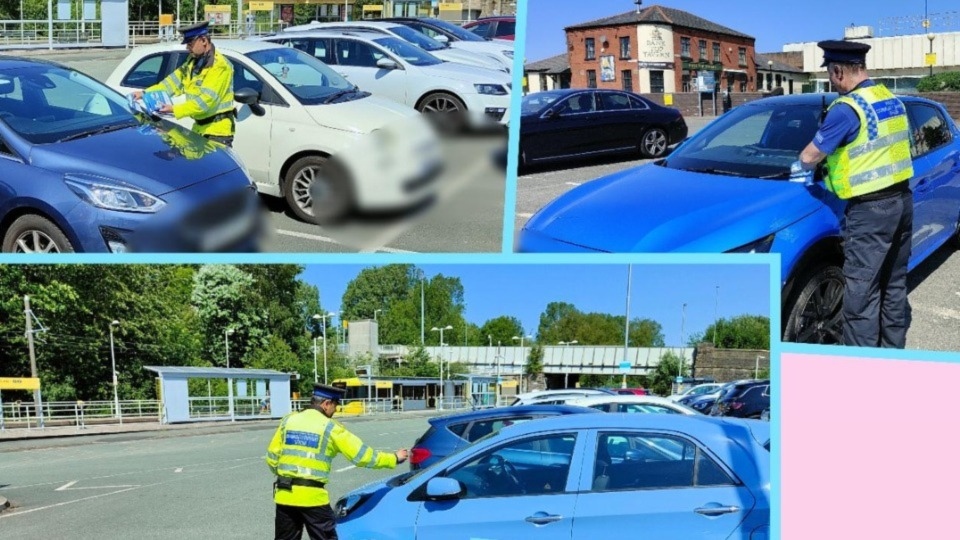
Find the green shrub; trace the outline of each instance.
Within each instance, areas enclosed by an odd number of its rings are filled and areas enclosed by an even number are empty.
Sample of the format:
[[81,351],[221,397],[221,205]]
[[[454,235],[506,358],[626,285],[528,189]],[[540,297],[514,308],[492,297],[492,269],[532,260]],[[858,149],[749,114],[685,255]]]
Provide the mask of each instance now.
[[960,91],[960,72],[947,72],[925,77],[918,82],[917,87],[918,92],[955,91]]

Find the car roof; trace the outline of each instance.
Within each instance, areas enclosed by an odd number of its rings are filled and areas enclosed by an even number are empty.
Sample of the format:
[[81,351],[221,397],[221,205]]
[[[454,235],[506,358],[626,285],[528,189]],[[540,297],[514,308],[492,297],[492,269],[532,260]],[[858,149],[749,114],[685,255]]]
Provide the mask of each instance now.
[[293,34],[297,37],[341,37],[343,36],[356,37],[369,40],[387,37],[395,37],[378,31],[366,30],[360,28],[353,30],[337,30],[333,29],[315,28],[317,29],[301,30],[280,33],[265,37],[268,39],[273,38],[291,38]]
[[[279,48],[284,46],[267,41],[256,39],[245,40],[231,39],[215,39],[213,42],[216,49],[230,51],[241,54],[274,48]],[[158,52],[165,52],[171,50],[184,51],[184,46],[178,42],[169,42],[136,46],[132,51],[145,53]]]
[[[776,104],[779,105],[822,105],[824,102],[828,105],[839,97],[838,93],[833,92],[829,93],[815,93],[797,94],[767,97],[751,101],[743,104],[745,106],[750,106],[759,107]],[[913,95],[896,95],[896,97],[902,101],[909,102],[921,102],[931,104],[938,104],[929,99]]]
[[516,417],[531,414],[567,414],[600,413],[595,409],[569,405],[541,405],[526,405],[510,407],[497,407],[454,413],[431,418],[427,421],[432,425],[443,425],[451,423],[472,421],[500,417]]
[[661,404],[674,407],[676,403],[668,399],[656,396],[629,394],[618,394],[616,395],[607,395],[586,397],[568,401],[569,405],[577,405],[588,406],[598,404],[611,403]]
[[41,58],[25,57],[21,57],[10,55],[6,55],[0,54],[0,70],[33,66],[40,64],[45,65],[50,65],[60,67],[67,67],[57,62]]
[[688,432],[701,427],[703,422],[721,426],[752,425],[751,422],[768,423],[760,420],[748,420],[726,417],[699,415],[607,413],[597,415],[587,414],[576,414],[556,416],[540,419],[534,422],[524,422],[504,427],[499,433],[509,436],[513,436],[544,431],[551,431],[569,429],[645,429]]

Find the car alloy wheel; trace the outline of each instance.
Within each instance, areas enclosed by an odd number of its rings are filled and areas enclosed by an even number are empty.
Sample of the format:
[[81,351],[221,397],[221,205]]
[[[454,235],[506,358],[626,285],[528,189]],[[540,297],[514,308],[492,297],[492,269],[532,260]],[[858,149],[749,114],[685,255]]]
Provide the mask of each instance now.
[[643,135],[641,143],[641,151],[644,156],[648,158],[657,158],[663,155],[667,149],[668,143],[666,134],[662,129],[656,128],[652,128]]
[[53,223],[47,219],[40,216],[30,214],[22,216],[14,221],[9,228],[3,242],[2,251],[9,253],[70,253],[75,250],[61,230]]
[[342,218],[352,206],[352,195],[348,180],[331,159],[320,156],[307,156],[297,160],[288,170],[284,186],[284,195],[291,210],[300,220],[316,223],[326,223]]
[[792,303],[788,305],[788,314],[782,340],[790,342],[821,344],[839,344],[842,340],[841,314],[844,288],[844,280],[841,268],[835,265],[824,265],[806,273],[801,283],[802,287]]
[[460,131],[463,127],[465,122],[466,106],[460,99],[450,93],[436,92],[423,97],[416,109],[432,120],[440,131],[444,133],[454,133]]

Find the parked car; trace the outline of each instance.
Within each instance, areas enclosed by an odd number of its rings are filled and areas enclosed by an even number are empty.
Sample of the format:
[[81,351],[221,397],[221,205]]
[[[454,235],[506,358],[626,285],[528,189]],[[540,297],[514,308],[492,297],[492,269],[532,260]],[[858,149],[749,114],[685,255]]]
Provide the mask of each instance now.
[[407,26],[398,23],[375,20],[362,20],[360,21],[330,22],[317,22],[285,28],[283,32],[293,32],[309,30],[324,30],[338,32],[363,31],[380,33],[401,39],[424,50],[446,62],[470,65],[498,71],[509,72],[507,68],[499,61],[487,55],[452,47],[447,43],[442,43],[430,37]]
[[568,399],[598,395],[613,395],[612,391],[601,389],[587,389],[570,388],[566,389],[559,389],[529,392],[517,395],[510,406],[537,404],[562,404]]
[[737,383],[724,389],[710,410],[710,414],[716,416],[732,416],[742,418],[760,418],[763,410],[770,407],[770,380],[752,380]]
[[624,395],[649,395],[649,393],[646,389],[642,388],[620,388],[612,390],[617,394]]
[[412,539],[467,539],[481,534],[484,538],[579,539],[607,537],[614,531],[643,531],[644,537],[715,540],[733,538],[768,538],[770,531],[771,484],[768,422],[702,416],[602,414],[573,414],[512,425],[426,468],[375,482],[348,493],[334,504],[338,533],[342,538]]
[[82,252],[160,252],[257,251],[261,216],[259,202],[250,180],[232,151],[162,119],[133,113],[126,98],[81,72],[44,60],[7,57],[0,60],[0,238],[3,252],[36,253]]
[[325,31],[304,31],[270,36],[261,39],[295,48],[319,59],[363,90],[448,121],[441,125],[448,131],[459,131],[465,121],[476,127],[485,127],[494,124],[506,125],[509,115],[511,77],[506,73],[477,67],[445,62],[425,51],[401,39],[375,32],[359,31],[344,33]]
[[514,41],[516,21],[515,16],[493,16],[489,17],[485,17],[464,24],[462,27],[481,37],[489,40],[498,39]]
[[678,401],[684,397],[701,395],[713,393],[719,390],[723,385],[719,383],[705,383],[690,387],[682,392],[667,397],[673,401]]
[[738,384],[750,382],[750,379],[734,381],[725,383],[712,392],[704,394],[684,396],[676,402],[691,408],[708,415],[713,405],[726,389],[734,386]]
[[[527,222],[518,238],[518,252],[696,252],[775,253],[781,255],[782,340],[813,343],[838,343],[841,339],[840,311],[844,287],[841,226],[845,204],[824,188],[822,167],[818,170],[814,186],[788,181],[790,166],[816,133],[823,108],[838,96],[834,94],[806,94],[765,98],[736,107],[695,134],[664,159],[587,182],[546,205]],[[950,240],[956,239],[960,216],[960,131],[941,104],[920,97],[901,96],[908,113],[914,174],[910,182],[914,199],[913,237],[909,269],[914,268]]]
[[[434,134],[414,109],[364,92],[314,57],[297,50],[264,41],[244,40],[217,40],[217,50],[233,64],[235,95],[247,88],[255,97],[254,104],[239,106],[234,147],[262,194],[284,198],[292,212],[301,220],[314,222],[337,220],[356,208],[367,211],[404,209],[431,198],[440,164],[439,144]],[[187,53],[181,44],[167,43],[134,48],[107,80],[108,85],[124,93],[143,89],[163,79],[186,60]],[[193,125],[190,119],[179,120],[185,126]],[[253,113],[259,108],[265,113],[261,116]]]
[[405,25],[443,43],[449,43],[451,47],[484,54],[498,61],[507,69],[512,72],[514,56],[513,44],[508,42],[487,40],[465,29],[450,22],[431,18],[395,17],[382,20]]
[[567,405],[593,408],[604,412],[615,413],[652,413],[688,415],[701,414],[697,410],[661,397],[642,395],[613,395],[609,396],[596,396],[571,399],[566,401]]
[[658,105],[640,96],[625,91],[598,89],[559,89],[525,95],[521,100],[520,165],[525,166],[553,161],[580,159],[611,154],[636,153],[648,158],[662,157],[670,147],[687,137],[687,126],[679,110]]
[[430,426],[416,441],[410,451],[409,465],[412,471],[427,467],[460,449],[506,426],[540,418],[569,414],[594,413],[598,410],[566,405],[529,405],[525,406],[490,408],[435,417],[428,419]]

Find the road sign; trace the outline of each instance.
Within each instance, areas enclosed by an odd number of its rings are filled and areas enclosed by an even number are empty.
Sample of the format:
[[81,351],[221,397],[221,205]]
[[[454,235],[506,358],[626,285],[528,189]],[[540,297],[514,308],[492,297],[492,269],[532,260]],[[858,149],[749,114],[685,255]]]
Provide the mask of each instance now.
[[699,73],[697,78],[698,88],[699,92],[713,92],[715,88],[715,74],[710,71],[706,71]]
[[32,390],[36,390],[40,388],[40,383],[39,378],[33,378],[24,377],[20,378],[0,378],[0,390],[7,389]]
[[620,362],[619,365],[620,371],[624,373],[628,373],[632,368],[632,364],[629,362]]
[[683,377],[679,376],[675,378],[675,383],[680,384],[683,382]]

